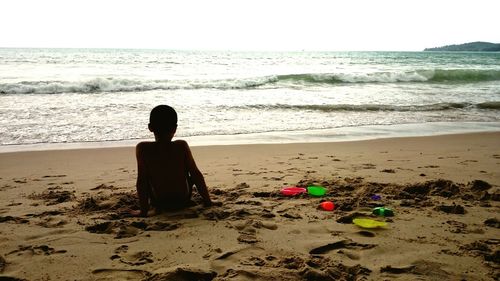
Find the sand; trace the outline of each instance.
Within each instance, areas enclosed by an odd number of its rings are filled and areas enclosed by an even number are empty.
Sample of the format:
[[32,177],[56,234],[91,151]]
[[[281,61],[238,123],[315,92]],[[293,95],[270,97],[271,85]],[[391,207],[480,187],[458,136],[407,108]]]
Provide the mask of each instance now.
[[[500,203],[500,133],[478,133],[474,134],[385,139],[353,142],[193,147],[193,154],[205,176],[215,206],[205,209],[198,205],[184,210],[142,218],[127,217],[127,209],[138,207],[135,192],[135,161],[133,147],[0,153],[0,280],[499,280],[500,276]],[[305,186],[317,183],[327,188],[327,194],[321,198],[304,195],[285,197],[278,192],[284,186]],[[352,224],[354,218],[368,218],[388,223],[386,227],[367,229]],[[379,205],[392,208],[394,217],[376,217],[371,210]],[[319,203],[330,199],[337,207],[331,212],[318,209]]]

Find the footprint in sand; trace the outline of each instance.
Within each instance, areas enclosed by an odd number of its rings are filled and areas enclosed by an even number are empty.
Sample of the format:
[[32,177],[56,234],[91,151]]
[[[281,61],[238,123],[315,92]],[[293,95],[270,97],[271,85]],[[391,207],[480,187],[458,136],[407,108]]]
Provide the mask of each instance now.
[[37,225],[47,228],[57,228],[67,224],[67,221],[65,220],[49,217],[45,218],[43,218],[39,223],[38,221]]
[[328,257],[322,256],[312,256],[305,262],[309,267],[301,272],[303,279],[308,280],[365,280],[364,276],[368,276],[371,272],[371,270],[360,265],[348,266],[341,263],[331,261]]
[[25,178],[21,179],[14,179],[12,180],[16,183],[21,183],[22,184],[27,183],[27,179]]
[[303,255],[292,253],[269,253],[263,248],[252,246],[247,246],[249,247],[227,252],[212,261],[211,267],[223,274],[216,276],[222,280],[309,280],[356,280],[369,274],[370,270],[359,265],[350,267],[334,261],[325,256],[313,255]]
[[115,234],[116,239],[126,238],[135,236],[139,234],[143,231],[169,231],[174,230],[178,228],[180,224],[172,222],[162,222],[148,223],[144,221],[136,221],[130,222],[122,220],[117,222],[107,221],[88,226],[84,229],[87,231],[92,233],[103,234]]
[[51,217],[60,215],[64,214],[63,211],[57,210],[52,210],[50,211],[45,211],[41,213],[33,214],[32,213],[25,215],[28,217],[34,217],[38,218],[45,217]]
[[239,232],[240,234],[237,239],[239,242],[253,244],[253,243],[257,243],[259,241],[256,236],[257,231],[255,227],[251,224],[254,222],[250,220],[242,224],[238,224],[234,226]]
[[292,219],[301,219],[302,217],[298,212],[292,211],[284,210],[282,211],[278,211],[278,213],[282,213],[281,216],[285,218]]
[[123,254],[128,252],[129,247],[126,245],[122,245],[118,247],[114,250],[114,253],[116,253],[109,258],[112,260],[119,259],[122,257],[118,254]]
[[[254,245],[244,247],[225,252],[212,260],[210,267],[218,272],[224,272],[218,276],[216,276],[222,280],[232,280],[238,277],[243,278],[242,280],[268,280],[269,274],[273,274],[272,270],[277,264],[278,258],[269,255],[269,253],[266,253],[265,249]],[[267,276],[261,276],[260,267],[264,267],[269,270]],[[277,278],[277,280],[283,280],[283,278]]]
[[240,263],[241,265],[252,266],[256,266],[261,267],[265,265],[266,263],[266,261],[259,257],[255,257],[253,256],[241,261]]
[[449,231],[453,233],[469,233],[469,231],[467,229],[467,224],[457,221],[451,220],[446,221],[446,222],[450,227]]
[[27,255],[31,256],[38,255],[45,255],[58,254],[65,253],[68,251],[64,250],[56,250],[53,248],[49,246],[45,245],[36,246],[30,245],[26,246],[20,245],[17,250],[12,251],[7,254],[7,255],[11,255],[15,254],[19,256],[22,255]]
[[182,267],[176,267],[176,268],[165,270],[161,270],[164,272],[155,274],[147,280],[165,280],[188,281],[195,280],[200,281],[210,281],[214,279],[218,274],[214,271],[189,267],[184,268]]
[[9,216],[0,216],[0,223],[8,222],[12,222],[16,224],[24,224],[29,223],[29,220],[17,217]]
[[261,214],[259,215],[263,218],[272,218],[276,217],[276,215],[270,211],[269,210],[263,209]]
[[95,275],[97,280],[143,280],[152,276],[152,274],[148,271],[136,269],[96,269],[91,272]]
[[45,205],[49,206],[71,201],[75,198],[74,192],[66,191],[50,190],[48,190],[38,194],[34,193],[30,195],[28,195],[28,198],[34,200],[41,200],[45,201]]
[[313,248],[313,249],[309,251],[309,253],[314,255],[327,253],[333,250],[344,249],[351,249],[362,250],[369,249],[373,248],[377,246],[376,244],[363,244],[355,242],[349,239],[345,239],[347,240],[343,240],[332,243],[327,244],[319,247]]
[[500,220],[499,220],[495,218],[491,218],[486,220],[485,219],[484,224],[490,227],[499,228],[500,228]]
[[217,221],[226,219],[232,214],[226,210],[224,210],[220,208],[212,208],[210,209],[204,210],[203,213],[204,217],[208,220],[212,220]]
[[123,213],[128,213],[130,209],[139,209],[138,201],[135,192],[121,192],[119,193],[115,193],[111,196],[112,195],[99,195],[87,197],[79,200],[78,204],[74,207],[74,211],[79,214],[83,213],[102,212],[110,212],[112,211],[118,213],[115,215],[121,218],[127,217]]
[[441,268],[443,265],[439,263],[422,260],[419,260],[406,267],[397,267],[387,266],[380,268],[380,273],[404,274],[412,274],[420,276],[431,276],[437,280],[443,278],[443,280],[449,280],[449,273],[442,269]]
[[87,231],[92,233],[105,234],[103,233],[108,234],[112,233],[113,223],[114,222],[108,221],[107,222],[97,223],[91,226],[88,226],[84,229]]
[[114,253],[118,254],[122,253],[126,253],[128,251],[129,247],[128,245],[122,245],[118,247],[117,247],[114,252]]
[[278,265],[279,267],[283,267],[289,269],[295,269],[295,270],[303,268],[305,266],[305,262],[304,259],[301,258],[296,256],[291,256],[293,257],[286,257],[278,261]]
[[118,189],[113,186],[115,185],[111,185],[101,184],[95,187],[90,189],[91,190],[114,190]]
[[142,265],[154,262],[152,253],[148,251],[141,251],[131,254],[125,254],[124,256],[120,256],[116,255],[111,258],[113,259],[117,259],[122,263],[129,265],[136,266]]
[[244,232],[252,230],[255,231],[255,229],[265,228],[271,230],[275,230],[278,228],[276,224],[271,222],[263,222],[259,220],[250,219],[243,222],[234,224],[234,227],[238,230]]
[[259,242],[255,234],[253,234],[243,233],[239,235],[237,239],[239,242],[244,243],[253,244]]
[[263,228],[270,230],[276,230],[278,226],[274,223],[270,222],[264,222],[257,220],[250,219],[242,223],[238,223],[234,224],[234,228],[238,230],[240,234],[237,239],[239,242],[252,244],[260,241],[256,238],[257,230]]
[[440,211],[451,214],[465,214],[466,212],[464,207],[460,205],[441,205],[436,207],[435,206],[435,210]]
[[498,248],[500,244],[500,239],[489,239],[487,240],[478,240],[466,245],[460,246],[460,250],[468,255],[473,256],[478,256],[482,257],[488,263],[490,262],[494,264],[500,264],[500,252]]

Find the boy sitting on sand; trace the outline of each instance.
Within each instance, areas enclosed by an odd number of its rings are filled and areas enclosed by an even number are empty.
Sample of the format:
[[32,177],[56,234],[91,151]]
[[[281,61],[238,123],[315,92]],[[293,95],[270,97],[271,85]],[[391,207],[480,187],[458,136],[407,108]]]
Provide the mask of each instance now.
[[190,201],[193,182],[203,200],[204,207],[212,204],[203,175],[197,167],[187,142],[181,140],[171,141],[177,129],[177,114],[172,107],[165,105],[158,105],[151,111],[150,116],[149,130],[154,133],[155,138],[155,142],[141,142],[136,147],[136,155],[138,167],[137,187],[137,191],[139,199],[140,211],[134,211],[132,215],[147,216],[150,205],[159,211],[177,209],[187,206]]

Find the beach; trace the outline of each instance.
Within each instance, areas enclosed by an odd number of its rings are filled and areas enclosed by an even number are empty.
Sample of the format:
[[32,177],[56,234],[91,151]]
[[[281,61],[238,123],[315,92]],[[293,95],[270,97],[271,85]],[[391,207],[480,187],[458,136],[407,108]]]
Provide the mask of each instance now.
[[[205,177],[214,206],[205,209],[199,204],[180,211],[158,214],[145,218],[127,217],[127,210],[138,205],[135,191],[136,169],[134,147],[47,150],[0,153],[0,276],[4,280],[499,280],[500,218],[500,132],[416,137],[388,138],[358,141],[303,143],[193,146],[193,155]],[[323,197],[315,197],[305,194],[289,197],[280,194],[281,189],[288,186],[304,186],[321,185],[328,190]],[[362,228],[352,223],[355,218],[367,218],[387,223],[383,228]],[[381,206],[393,209],[394,217],[380,217],[372,214],[372,209]],[[336,204],[332,212],[317,208],[324,199]]]

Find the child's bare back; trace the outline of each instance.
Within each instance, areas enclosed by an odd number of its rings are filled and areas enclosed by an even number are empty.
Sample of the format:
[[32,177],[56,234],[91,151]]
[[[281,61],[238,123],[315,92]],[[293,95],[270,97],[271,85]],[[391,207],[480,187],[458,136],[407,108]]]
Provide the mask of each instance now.
[[138,167],[137,188],[141,210],[140,211],[140,216],[146,216],[151,204],[155,209],[170,209],[182,207],[190,201],[193,182],[203,199],[204,205],[209,206],[211,203],[203,175],[197,167],[187,142],[180,140],[172,141],[177,125],[177,116],[174,109],[168,106],[162,105],[154,108],[151,114],[149,128],[155,135],[155,142],[141,142],[136,147],[136,154]]

